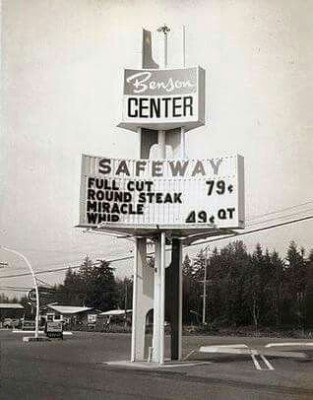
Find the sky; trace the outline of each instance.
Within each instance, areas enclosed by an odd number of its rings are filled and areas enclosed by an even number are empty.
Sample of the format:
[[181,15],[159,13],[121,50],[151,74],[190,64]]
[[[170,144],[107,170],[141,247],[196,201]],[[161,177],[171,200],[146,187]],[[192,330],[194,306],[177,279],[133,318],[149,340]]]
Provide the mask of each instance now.
[[[312,22],[313,4],[312,0],[209,0],[205,1],[73,0],[2,0],[2,74],[1,83],[2,99],[1,166],[0,245],[19,251],[29,259],[35,271],[79,265],[87,254],[93,260],[104,258],[108,260],[133,255],[133,241],[78,229],[81,155],[139,158],[139,139],[137,134],[117,127],[121,119],[122,83],[123,68],[141,68],[142,27],[152,32],[154,58],[159,62],[163,37],[156,30],[165,23],[171,28],[168,38],[168,67],[180,67],[182,63],[182,25],[186,30],[186,67],[199,65],[206,70],[206,125],[187,133],[187,154],[189,158],[206,158],[239,153],[245,158],[245,197],[247,230],[313,215],[312,155],[313,145],[312,101],[313,27]],[[264,248],[279,251],[284,258],[291,239],[308,250],[313,248],[313,219],[242,237],[251,251],[259,241]],[[26,264],[18,257],[0,249],[0,261],[8,262],[8,266],[0,270],[0,287],[10,293],[10,288],[33,287],[30,276],[8,279],[4,276],[27,272]],[[131,275],[132,260],[114,263],[118,276]],[[64,272],[41,274],[40,279],[50,284],[63,282]],[[195,246],[184,250],[193,256],[200,248]],[[229,243],[225,240],[215,243],[220,246]]]

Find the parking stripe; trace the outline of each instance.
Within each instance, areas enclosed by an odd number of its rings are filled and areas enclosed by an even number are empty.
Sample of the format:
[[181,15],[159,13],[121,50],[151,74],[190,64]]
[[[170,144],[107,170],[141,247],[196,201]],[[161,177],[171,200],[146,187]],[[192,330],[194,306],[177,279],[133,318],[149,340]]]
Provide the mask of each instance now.
[[286,346],[287,347],[292,346],[290,347],[297,346],[313,346],[313,342],[287,342],[283,343],[270,343],[266,345],[265,344],[265,348],[276,347],[282,347]]
[[256,369],[258,370],[262,370],[262,369],[256,357],[257,353],[255,350],[251,350],[251,356],[254,363]]
[[265,356],[261,354],[260,356],[268,368],[270,370],[274,370],[274,368],[271,363],[267,360]]

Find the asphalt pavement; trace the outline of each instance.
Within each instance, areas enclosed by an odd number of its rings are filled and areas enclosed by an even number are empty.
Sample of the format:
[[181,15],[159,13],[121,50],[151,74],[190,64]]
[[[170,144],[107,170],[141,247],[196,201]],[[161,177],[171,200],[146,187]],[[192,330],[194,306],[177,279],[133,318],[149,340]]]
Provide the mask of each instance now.
[[[89,400],[103,399],[114,400],[152,400],[156,399],[169,400],[184,399],[240,400],[245,399],[270,400],[274,399],[295,400],[307,400],[313,398],[313,348],[310,341],[290,341],[266,338],[206,337],[183,337],[183,355],[185,360],[180,363],[166,361],[165,366],[157,366],[147,363],[129,363],[131,339],[130,335],[75,332],[63,340],[56,339],[49,342],[22,342],[22,335],[0,330],[0,374],[1,378],[0,391],[0,399],[7,400],[57,400],[61,399],[76,400],[84,399]],[[166,356],[169,356],[169,338],[166,337]]]

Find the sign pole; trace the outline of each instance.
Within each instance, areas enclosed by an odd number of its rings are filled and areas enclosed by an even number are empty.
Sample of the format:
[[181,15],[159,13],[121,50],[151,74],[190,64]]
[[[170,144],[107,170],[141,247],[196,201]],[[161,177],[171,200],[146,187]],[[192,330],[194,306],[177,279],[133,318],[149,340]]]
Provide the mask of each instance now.
[[137,318],[137,290],[138,284],[137,286],[138,268],[138,240],[139,239],[135,238],[135,248],[133,272],[133,285],[132,318],[132,326],[131,347],[131,362],[134,362],[136,359],[136,328],[137,322],[136,324]]
[[160,323],[159,327],[160,331],[160,356],[159,360],[160,364],[164,364],[164,338],[165,308],[165,232],[161,233],[160,260]]
[[[153,337],[153,361],[163,364],[164,362],[164,331],[165,299],[165,232],[161,232],[158,236],[155,244],[156,250],[156,270],[154,276],[154,314]],[[166,158],[166,134],[165,130],[158,130],[158,136],[159,156],[162,160]],[[163,68],[167,68],[167,33],[171,30],[165,25],[157,30],[164,33],[164,49]]]

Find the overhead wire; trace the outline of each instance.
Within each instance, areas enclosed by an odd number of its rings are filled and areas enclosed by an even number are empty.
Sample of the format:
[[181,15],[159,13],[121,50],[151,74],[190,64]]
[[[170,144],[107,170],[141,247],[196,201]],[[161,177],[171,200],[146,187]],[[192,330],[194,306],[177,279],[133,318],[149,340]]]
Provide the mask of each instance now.
[[[276,220],[280,220],[286,218],[306,212],[312,211],[312,208],[304,210],[299,211],[296,213],[286,215],[278,216],[274,218],[258,222],[253,222],[253,221],[264,218],[268,216],[277,214],[282,213],[289,210],[297,208],[302,207],[309,204],[313,204],[313,200],[308,200],[308,201],[292,206],[276,210],[266,213],[255,216],[247,219],[247,227],[250,226],[260,225],[260,224]],[[59,266],[67,264],[77,263],[81,261],[77,259],[73,260],[74,259],[64,262],[64,260],[58,262],[58,261],[50,263],[41,264],[40,267]],[[23,251],[38,252],[50,252],[59,253],[61,257],[63,253],[70,253],[76,250],[54,250],[48,249],[44,250],[32,249],[28,248],[28,249],[24,248]],[[90,248],[84,249],[81,253],[87,256],[87,253],[92,253],[92,256],[94,256],[96,250],[99,250],[99,248],[95,249],[96,248]],[[15,267],[15,270],[21,270],[25,269],[25,267]],[[102,255],[101,253],[97,253],[97,256],[101,257]],[[109,256],[106,253],[105,257]]]
[[[280,223],[269,226],[264,227],[251,230],[244,232],[235,232],[235,233],[212,239],[208,239],[200,241],[190,244],[185,247],[197,246],[218,241],[231,239],[231,238],[243,236],[255,233],[269,230],[299,222],[303,222],[308,220],[313,219],[313,215],[312,215],[290,221]],[[82,265],[77,265],[75,266],[70,266],[54,269],[36,271],[34,275],[53,273],[55,273],[67,270],[70,268],[73,269],[77,269],[82,267]],[[133,259],[134,255],[129,255],[131,256],[126,256],[109,260],[106,260],[109,264],[121,261]],[[30,275],[29,271],[28,273],[7,275],[5,276],[1,276],[2,279],[16,278]],[[100,260],[91,264],[92,265],[96,265],[100,263]]]
[[251,223],[247,222],[246,226],[249,227],[262,224],[273,221],[280,220],[287,218],[289,218],[293,216],[313,211],[313,208],[310,208],[310,209],[299,211],[295,213],[288,214],[283,216],[279,216],[274,218],[266,219],[267,220]]
[[262,218],[266,216],[272,215],[284,212],[292,209],[301,207],[308,204],[313,204],[313,200],[308,200],[308,201],[292,206],[287,207],[282,209],[275,210],[270,212],[258,215],[251,217],[248,218],[249,221],[253,221],[253,220]]
[[[313,200],[308,200],[308,201],[292,206],[266,213],[258,215],[252,218],[249,218],[246,225],[248,227],[252,227],[258,225],[264,224],[272,221],[279,220],[287,218],[307,212],[312,211],[312,208],[306,210],[302,210],[295,213],[274,217],[276,218],[267,219],[263,221],[255,222],[251,222],[253,221],[264,218],[267,216],[273,215],[285,212],[285,211],[305,206],[305,205],[312,204]],[[55,271],[63,271],[67,269],[69,265],[75,264],[81,262],[81,260],[75,259],[75,260],[55,262],[46,264],[41,264],[40,267],[64,266],[63,269],[55,269]],[[127,260],[134,258],[131,256],[122,257],[122,255],[118,257],[118,261]],[[19,267],[14,267],[14,271],[23,271],[26,267],[17,266]],[[91,255],[94,257],[96,256],[101,257],[106,257],[109,255],[102,256],[101,253]],[[35,249],[28,249],[28,251],[35,251]],[[58,253],[65,252],[61,250]],[[220,238],[213,240],[221,240]],[[94,253],[90,249],[89,252]],[[85,251],[81,252],[85,254]],[[111,262],[115,262],[112,259]],[[0,272],[0,278],[1,276],[1,271]]]

